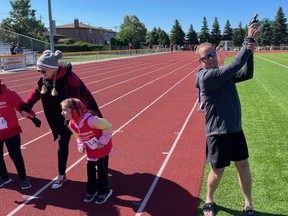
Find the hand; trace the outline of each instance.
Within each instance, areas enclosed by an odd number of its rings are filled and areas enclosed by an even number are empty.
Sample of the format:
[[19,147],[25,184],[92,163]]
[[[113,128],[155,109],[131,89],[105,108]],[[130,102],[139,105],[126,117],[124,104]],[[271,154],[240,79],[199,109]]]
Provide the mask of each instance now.
[[253,23],[249,26],[248,31],[248,37],[253,38],[257,43],[258,37],[260,34],[260,30],[257,25],[257,23]]
[[78,146],[78,150],[80,153],[84,153],[85,151],[85,145],[83,141],[82,141],[78,138],[76,138],[77,146]]
[[97,149],[100,149],[104,147],[104,145],[99,142],[97,144]]
[[85,148],[81,147],[78,147],[78,150],[80,153],[84,153],[85,152]]
[[35,116],[33,116],[27,112],[23,110],[22,109],[21,114],[22,116],[26,118],[32,118]]

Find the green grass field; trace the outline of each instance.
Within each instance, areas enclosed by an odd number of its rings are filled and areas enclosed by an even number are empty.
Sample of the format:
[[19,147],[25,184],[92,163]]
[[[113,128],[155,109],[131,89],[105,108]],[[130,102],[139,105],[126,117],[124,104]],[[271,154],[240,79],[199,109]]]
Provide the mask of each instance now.
[[62,60],[66,62],[80,62],[95,61],[107,59],[110,59],[124,57],[130,56],[128,54],[124,55],[108,54],[97,54],[92,55],[90,54],[88,55],[69,55],[63,56]]
[[[288,159],[288,132],[287,128],[288,116],[288,52],[284,53],[262,54],[255,54],[254,58],[255,68],[253,79],[237,85],[241,100],[243,121],[243,128],[248,142],[250,158],[249,159],[252,176],[252,196],[253,204],[258,216],[288,216]],[[217,216],[234,215],[232,216],[242,215],[242,208],[244,201],[242,194],[238,185],[237,174],[234,164],[230,164],[232,165],[226,169],[221,182],[215,194],[214,200],[217,205]],[[203,180],[200,197],[201,201],[199,207],[197,215],[202,215],[202,207],[205,201],[207,176],[211,166],[206,165]],[[232,58],[225,59],[225,64],[230,62]]]

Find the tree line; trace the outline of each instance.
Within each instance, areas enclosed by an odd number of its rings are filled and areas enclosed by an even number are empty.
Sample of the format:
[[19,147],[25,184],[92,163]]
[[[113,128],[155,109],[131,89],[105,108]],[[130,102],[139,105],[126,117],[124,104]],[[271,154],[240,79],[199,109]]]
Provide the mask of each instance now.
[[[215,18],[210,31],[206,17],[204,16],[200,33],[196,32],[191,24],[186,34],[181,25],[177,19],[175,21],[169,34],[159,27],[155,27],[150,31],[147,30],[144,23],[139,20],[136,15],[126,15],[124,18],[116,37],[110,40],[111,45],[122,45],[127,46],[131,45],[135,48],[140,48],[144,46],[155,46],[168,47],[174,44],[181,46],[184,46],[188,44],[198,44],[204,42],[209,42],[217,46],[221,40],[228,40],[233,41],[234,46],[241,46],[248,29],[247,25],[244,26],[240,21],[237,28],[232,28],[229,20],[227,20],[222,34],[221,32],[219,23],[217,17]],[[30,0],[16,0],[10,1],[12,8],[8,17],[2,20],[0,24],[1,28],[41,40],[46,41],[45,33],[47,33],[47,29],[42,21],[36,18],[36,10],[31,9]],[[276,46],[287,45],[288,40],[286,18],[282,7],[279,7],[273,22],[265,18],[259,22],[261,31],[261,34],[258,41],[258,46]]]

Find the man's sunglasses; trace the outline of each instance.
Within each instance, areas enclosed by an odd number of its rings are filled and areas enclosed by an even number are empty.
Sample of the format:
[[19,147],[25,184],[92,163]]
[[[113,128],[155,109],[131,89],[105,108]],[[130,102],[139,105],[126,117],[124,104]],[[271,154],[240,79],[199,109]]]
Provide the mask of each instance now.
[[210,58],[214,58],[216,55],[216,51],[212,51],[211,53],[199,59],[201,61],[205,60],[209,60]]
[[36,70],[40,73],[46,74],[45,73],[47,72],[44,70]]

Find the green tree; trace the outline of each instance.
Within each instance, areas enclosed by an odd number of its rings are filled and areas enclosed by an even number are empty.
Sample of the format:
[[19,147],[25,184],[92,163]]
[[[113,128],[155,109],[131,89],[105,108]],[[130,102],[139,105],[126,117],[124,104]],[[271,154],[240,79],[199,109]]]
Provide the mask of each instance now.
[[266,20],[264,20],[263,24],[262,24],[260,29],[261,33],[259,37],[259,40],[258,41],[260,46],[270,46],[272,41],[272,28],[267,18]]
[[212,24],[211,37],[210,42],[214,45],[216,46],[214,47],[218,46],[219,43],[221,39],[221,32],[219,24],[217,17],[215,17],[213,25]]
[[31,5],[30,4],[30,0],[10,0],[10,3],[12,7],[12,9],[9,13],[10,16],[2,20],[1,25],[0,23],[1,28],[14,32],[35,38],[42,40],[46,40],[44,34],[47,30],[41,20],[36,19],[36,10],[32,9],[30,9]]
[[176,19],[174,24],[170,33],[170,37],[171,43],[177,44],[178,45],[183,46],[185,41],[185,34],[178,20]]
[[233,38],[233,31],[231,27],[231,25],[229,20],[227,20],[225,25],[223,33],[222,40],[232,40]]
[[147,33],[146,38],[147,43],[151,45],[158,45],[159,43],[159,32],[155,26],[153,29],[153,30]]
[[117,35],[117,39],[126,43],[128,43],[127,42],[132,44],[134,48],[140,48],[141,44],[145,43],[146,41],[146,36],[147,30],[142,22],[141,23],[137,17],[138,16],[132,15],[130,16],[126,15],[123,22],[120,26],[120,30],[118,34]]
[[240,22],[237,29],[235,30],[234,39],[233,37],[233,42],[235,46],[241,46],[244,40],[246,34],[244,33],[246,32],[244,28],[242,27],[242,23]]
[[194,29],[192,24],[191,23],[188,31],[188,32],[186,36],[186,42],[190,44],[198,44],[198,40],[196,31]]
[[158,28],[159,44],[160,46],[164,47],[167,46],[165,45],[170,46],[170,40],[168,35],[165,31],[160,28]]
[[205,16],[204,15],[203,21],[202,28],[201,26],[201,31],[199,35],[200,43],[206,42],[210,42],[210,35],[208,25],[208,23]]
[[282,8],[283,7],[279,7],[276,17],[275,16],[275,21],[273,25],[273,35],[272,44],[276,46],[281,46],[279,45],[285,44],[286,46],[287,40],[287,28],[285,15]]

